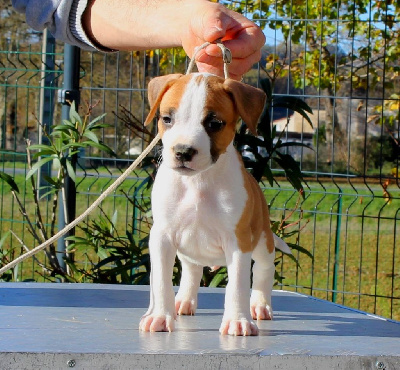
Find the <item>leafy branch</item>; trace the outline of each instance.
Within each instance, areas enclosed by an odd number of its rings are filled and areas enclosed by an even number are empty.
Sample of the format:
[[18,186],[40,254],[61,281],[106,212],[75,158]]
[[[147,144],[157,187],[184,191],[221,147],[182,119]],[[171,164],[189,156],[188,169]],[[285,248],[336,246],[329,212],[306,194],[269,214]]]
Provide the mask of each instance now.
[[[96,134],[98,130],[111,126],[101,122],[105,115],[98,116],[92,120],[89,120],[93,106],[88,106],[83,118],[77,112],[73,101],[70,110],[69,119],[64,121],[61,125],[52,126],[51,134],[47,132],[46,128],[42,125],[44,136],[48,139],[48,144],[37,144],[31,145],[31,141],[27,141],[27,161],[29,170],[25,180],[29,183],[34,203],[35,222],[23,205],[19,197],[19,189],[13,178],[4,172],[0,172],[0,178],[10,186],[12,194],[25,221],[28,226],[28,231],[37,243],[42,243],[55,234],[57,209],[59,204],[59,193],[64,206],[64,210],[67,216],[67,197],[65,183],[67,176],[76,182],[75,161],[80,151],[89,148],[95,148],[115,157],[114,151],[99,140]],[[39,191],[35,177],[42,168],[50,163],[59,168],[55,177],[44,173],[43,178],[47,184],[44,188],[48,191],[39,198]],[[68,272],[63,270],[58,262],[56,247],[51,244],[45,251],[50,263],[52,276],[59,275],[65,278]],[[49,229],[45,224],[41,209],[41,200],[49,196],[53,194],[51,218]],[[19,243],[25,248],[27,248],[24,242],[18,238]],[[45,274],[49,273],[49,269],[45,269]]]

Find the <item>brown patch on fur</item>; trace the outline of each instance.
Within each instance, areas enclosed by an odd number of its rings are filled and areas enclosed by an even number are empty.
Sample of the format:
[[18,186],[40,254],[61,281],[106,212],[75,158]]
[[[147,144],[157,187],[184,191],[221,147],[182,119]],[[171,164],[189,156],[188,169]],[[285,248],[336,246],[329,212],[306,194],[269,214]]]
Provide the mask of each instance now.
[[264,108],[266,97],[265,93],[260,89],[254,87],[241,82],[229,79],[224,80],[224,86],[227,92],[232,96],[237,112],[246,124],[250,131],[257,136],[257,132],[256,128],[260,117]]
[[196,81],[197,85],[201,85],[199,84],[203,81],[204,77],[204,76],[200,74],[201,75],[198,75],[195,79],[195,83]]
[[234,80],[225,79],[215,76],[204,76],[200,75],[195,79],[198,84],[205,78],[207,89],[207,97],[204,115],[206,116],[209,112],[215,113],[217,119],[223,120],[226,124],[224,128],[217,132],[209,134],[211,141],[211,155],[215,161],[219,156],[225,152],[227,147],[233,139],[235,134],[236,126],[239,116],[242,117],[252,133],[256,135],[256,128],[259,119],[264,107],[266,97],[264,91]]
[[183,76],[176,81],[166,92],[163,97],[161,101],[159,109],[160,109],[160,118],[158,121],[158,130],[162,138],[164,132],[169,128],[164,123],[161,117],[164,115],[170,115],[172,111],[177,111],[181,103],[182,97],[184,93],[188,83],[188,76]]
[[248,196],[246,204],[241,217],[236,227],[235,233],[238,241],[239,249],[244,253],[253,251],[260,239],[262,232],[264,232],[266,237],[266,246],[269,253],[273,252],[275,248],[273,234],[270,225],[269,211],[263,194],[256,180],[246,170],[242,165],[242,172],[244,180],[244,185]]
[[215,118],[225,122],[225,125],[222,130],[215,132],[210,132],[209,134],[211,142],[211,154],[214,160],[218,159],[219,156],[224,153],[234,137],[239,114],[237,110],[230,94],[228,94],[224,86],[224,79],[216,76],[210,76],[206,78],[207,97],[204,110],[204,118],[210,113],[215,114]]
[[181,78],[182,74],[173,74],[171,75],[161,76],[153,79],[149,82],[148,89],[148,98],[150,106],[150,111],[145,121],[144,125],[146,126],[152,121],[156,114],[158,107],[167,91]]

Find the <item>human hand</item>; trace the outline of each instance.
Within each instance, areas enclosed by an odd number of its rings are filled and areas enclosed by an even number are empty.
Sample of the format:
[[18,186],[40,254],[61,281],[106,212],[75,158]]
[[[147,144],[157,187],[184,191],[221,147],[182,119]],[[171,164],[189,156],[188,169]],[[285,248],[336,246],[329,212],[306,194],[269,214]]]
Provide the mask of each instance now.
[[[261,59],[261,49],[265,42],[265,37],[260,28],[251,21],[240,14],[230,10],[220,4],[202,0],[192,2],[191,10],[193,10],[187,30],[182,37],[182,45],[189,57],[193,56],[196,47],[200,46],[205,42],[213,42],[221,37],[225,46],[230,49],[232,56],[232,62],[229,67],[229,72],[230,78],[239,80],[250,68]],[[211,44],[196,55],[196,60],[197,66],[200,72],[207,72],[223,76],[223,63],[221,51],[215,44]]]
[[[218,3],[214,3],[207,0],[177,0],[147,1],[145,7],[142,1],[126,0],[97,0],[90,2],[82,17],[83,26],[88,36],[96,45],[115,50],[145,50],[159,48],[178,47],[182,46],[189,57],[193,56],[195,48],[207,42],[212,42],[220,38],[231,51],[233,59],[229,67],[230,77],[238,80],[261,58],[261,49],[265,42],[265,37],[260,28],[250,20]],[[223,76],[223,63],[220,48],[215,45],[211,45],[199,52],[196,57],[198,69],[202,72],[207,72]]]

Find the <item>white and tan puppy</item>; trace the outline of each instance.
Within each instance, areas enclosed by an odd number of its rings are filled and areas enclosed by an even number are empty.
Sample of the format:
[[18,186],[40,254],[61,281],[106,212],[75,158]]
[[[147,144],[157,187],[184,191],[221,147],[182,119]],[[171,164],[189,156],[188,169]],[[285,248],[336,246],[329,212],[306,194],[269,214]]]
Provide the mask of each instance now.
[[[196,73],[187,75],[171,75],[154,78],[148,86],[151,111],[145,123],[150,123],[158,108],[160,112],[158,127],[163,143],[162,162],[157,174],[152,193],[152,206],[154,222],[150,235],[151,277],[151,293],[149,309],[140,322],[140,329],[144,331],[174,331],[175,315],[193,315],[197,307],[197,294],[204,266],[227,265],[229,281],[226,290],[224,315],[220,329],[221,334],[242,335],[258,335],[258,329],[253,320],[272,319],[271,292],[274,280],[274,269],[275,246],[290,252],[286,244],[272,233],[267,205],[263,194],[254,178],[246,171],[233,143],[238,118],[242,117],[251,131],[256,134],[256,125],[264,107],[265,95],[261,90],[230,79],[225,80],[213,75]],[[182,276],[179,290],[175,298],[172,283],[173,269],[176,253],[182,264]],[[254,259],[252,292],[250,297],[251,263]]]

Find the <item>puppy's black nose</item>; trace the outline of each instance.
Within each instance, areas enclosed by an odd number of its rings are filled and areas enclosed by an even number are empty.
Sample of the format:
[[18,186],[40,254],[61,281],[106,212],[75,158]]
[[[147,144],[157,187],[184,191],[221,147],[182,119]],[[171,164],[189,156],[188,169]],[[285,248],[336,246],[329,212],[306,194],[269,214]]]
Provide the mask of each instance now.
[[178,144],[173,147],[173,150],[175,154],[175,158],[180,161],[185,162],[189,162],[192,160],[193,156],[197,154],[198,152],[197,150],[190,146],[188,145]]

